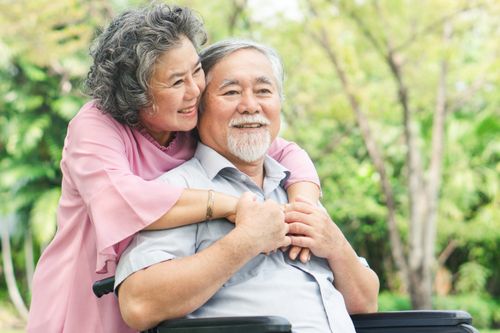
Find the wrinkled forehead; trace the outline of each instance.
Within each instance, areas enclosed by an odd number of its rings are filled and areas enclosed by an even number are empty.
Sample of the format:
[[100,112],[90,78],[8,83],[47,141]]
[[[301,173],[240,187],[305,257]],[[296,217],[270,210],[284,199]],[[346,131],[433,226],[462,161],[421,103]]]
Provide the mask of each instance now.
[[271,83],[275,85],[277,84],[271,62],[265,54],[255,49],[249,48],[235,51],[221,58],[206,74],[206,79],[207,85],[216,78],[217,83],[237,81],[243,76],[251,77],[258,83]]

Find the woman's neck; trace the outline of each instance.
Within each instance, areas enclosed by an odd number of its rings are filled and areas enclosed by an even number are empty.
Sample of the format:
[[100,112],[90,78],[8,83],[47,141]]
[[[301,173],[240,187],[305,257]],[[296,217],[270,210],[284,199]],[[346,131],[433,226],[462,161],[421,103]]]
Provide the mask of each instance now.
[[166,147],[174,140],[176,133],[177,132],[153,132],[146,128],[146,130],[161,146],[165,146]]

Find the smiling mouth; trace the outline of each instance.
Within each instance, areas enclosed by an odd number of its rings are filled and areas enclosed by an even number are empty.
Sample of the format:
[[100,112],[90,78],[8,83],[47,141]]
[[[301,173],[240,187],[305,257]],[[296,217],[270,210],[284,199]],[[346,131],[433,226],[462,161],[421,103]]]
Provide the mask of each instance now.
[[256,123],[251,123],[247,124],[243,124],[233,125],[234,128],[244,129],[247,128],[260,128],[266,126],[266,124]]
[[190,107],[179,110],[178,113],[184,114],[188,114],[194,112],[192,111],[196,111],[196,105],[192,105],[194,106],[190,106]]
[[270,125],[270,121],[265,117],[261,115],[254,115],[252,116],[244,116],[240,118],[235,118],[230,121],[229,126],[233,128],[240,129],[256,129],[263,128],[269,125]]

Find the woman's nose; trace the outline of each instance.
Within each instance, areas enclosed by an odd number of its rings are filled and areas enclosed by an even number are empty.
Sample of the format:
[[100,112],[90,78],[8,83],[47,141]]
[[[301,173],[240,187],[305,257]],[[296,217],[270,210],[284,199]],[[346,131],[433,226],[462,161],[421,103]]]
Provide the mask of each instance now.
[[186,99],[190,100],[191,99],[196,98],[200,95],[201,91],[200,88],[197,83],[196,80],[192,79],[190,79],[188,83],[187,81],[186,94]]

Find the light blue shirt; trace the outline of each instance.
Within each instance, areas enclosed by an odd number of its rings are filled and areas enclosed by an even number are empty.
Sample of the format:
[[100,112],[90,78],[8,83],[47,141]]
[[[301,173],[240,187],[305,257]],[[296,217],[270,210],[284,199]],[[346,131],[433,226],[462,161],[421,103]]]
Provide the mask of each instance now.
[[[333,275],[326,260],[313,256],[308,264],[290,260],[286,252],[277,251],[269,255],[260,254],[251,260],[226,282],[220,290],[200,308],[188,316],[192,318],[201,317],[260,315],[275,315],[284,317],[291,321],[293,332],[307,333],[330,332],[340,333],[355,332],[351,319],[347,312],[343,297],[333,284]],[[281,203],[287,203],[287,195],[282,186],[289,173],[285,168],[268,156],[264,160],[265,177],[262,189],[221,155],[209,147],[199,143],[193,158],[165,174],[160,178],[171,184],[190,188],[209,189],[238,196],[247,191],[254,192],[261,201],[271,199]],[[179,257],[190,256],[208,247],[233,229],[235,225],[224,219],[217,219],[210,221],[161,231],[143,231],[136,235],[131,243],[120,259],[115,275],[116,287],[132,273],[157,263]]]

